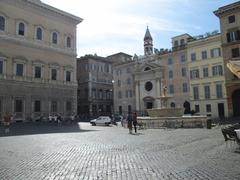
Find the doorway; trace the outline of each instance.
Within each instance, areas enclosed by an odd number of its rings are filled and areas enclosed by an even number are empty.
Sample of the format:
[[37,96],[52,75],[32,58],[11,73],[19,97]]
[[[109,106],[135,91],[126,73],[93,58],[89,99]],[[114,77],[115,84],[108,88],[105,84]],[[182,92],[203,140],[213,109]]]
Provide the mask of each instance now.
[[218,110],[219,118],[224,118],[225,117],[224,108],[224,103],[218,103]]
[[232,95],[232,99],[233,111],[233,116],[235,117],[239,117],[240,115],[240,89],[239,89],[235,91],[234,91]]

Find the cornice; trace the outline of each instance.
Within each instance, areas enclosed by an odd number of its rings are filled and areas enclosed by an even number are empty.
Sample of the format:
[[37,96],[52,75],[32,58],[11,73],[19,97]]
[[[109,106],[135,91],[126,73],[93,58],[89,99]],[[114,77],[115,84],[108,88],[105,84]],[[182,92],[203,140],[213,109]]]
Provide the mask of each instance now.
[[32,5],[33,6],[41,10],[44,9],[50,12],[58,15],[63,16],[67,18],[72,20],[73,21],[77,24],[81,23],[84,20],[81,18],[76,16],[61,10],[46,4],[41,2],[32,1],[26,0],[20,0]]
[[76,58],[77,54],[74,52],[70,52],[66,50],[60,48],[52,47],[48,45],[47,45],[32,41],[32,42],[23,38],[19,38],[5,35],[0,35],[0,40],[2,41],[11,42],[11,43],[24,45],[26,47],[34,48],[44,50],[51,51],[65,55],[70,56]]

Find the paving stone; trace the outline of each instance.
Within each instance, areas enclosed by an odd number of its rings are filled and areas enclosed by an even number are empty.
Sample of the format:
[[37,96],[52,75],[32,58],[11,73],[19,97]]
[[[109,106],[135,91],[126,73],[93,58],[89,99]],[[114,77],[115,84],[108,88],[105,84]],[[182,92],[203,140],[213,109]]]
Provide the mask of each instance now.
[[22,124],[16,124],[11,127],[11,132],[7,135],[3,133],[3,127],[0,127],[0,180],[30,180],[34,179],[51,180],[59,180],[63,179],[76,180],[143,180],[149,179],[154,180],[183,180],[181,179],[192,180],[210,179],[217,180],[240,179],[240,175],[239,171],[240,163],[239,153],[234,152],[239,146],[235,144],[226,144],[219,128],[207,129],[152,129],[142,130],[137,134],[132,135],[128,134],[128,130],[123,128],[114,126],[110,127],[96,126],[91,126],[87,123],[82,123],[71,125],[64,125],[60,127],[45,123],[24,123]]

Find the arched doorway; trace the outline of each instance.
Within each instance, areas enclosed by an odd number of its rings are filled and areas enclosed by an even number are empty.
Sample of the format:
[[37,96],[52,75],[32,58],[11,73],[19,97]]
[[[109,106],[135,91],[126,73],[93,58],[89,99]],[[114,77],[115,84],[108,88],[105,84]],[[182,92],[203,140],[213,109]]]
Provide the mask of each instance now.
[[233,111],[233,116],[236,117],[240,116],[240,89],[236,90],[235,90],[232,95],[232,99]]
[[191,109],[190,104],[188,101],[185,101],[183,105],[184,109],[184,114],[190,114],[191,113]]

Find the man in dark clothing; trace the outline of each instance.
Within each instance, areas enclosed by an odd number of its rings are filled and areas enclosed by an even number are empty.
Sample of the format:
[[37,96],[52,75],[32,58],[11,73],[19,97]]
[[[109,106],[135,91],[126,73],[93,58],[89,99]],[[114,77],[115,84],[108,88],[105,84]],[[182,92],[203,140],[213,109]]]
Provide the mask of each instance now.
[[133,116],[133,124],[135,132],[136,134],[137,132],[137,123],[138,125],[137,120],[137,114],[138,113],[134,112],[132,118]]
[[132,134],[132,122],[133,120],[132,115],[129,111],[127,118],[128,125],[129,133],[130,134]]

